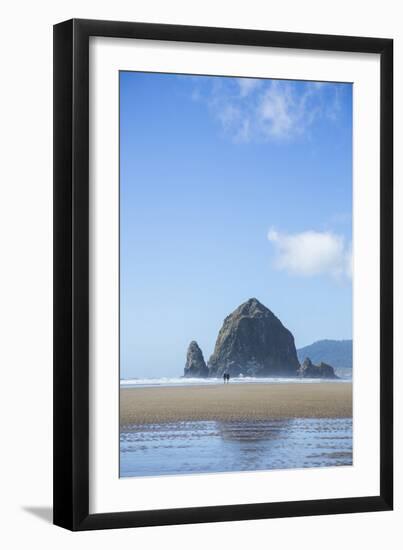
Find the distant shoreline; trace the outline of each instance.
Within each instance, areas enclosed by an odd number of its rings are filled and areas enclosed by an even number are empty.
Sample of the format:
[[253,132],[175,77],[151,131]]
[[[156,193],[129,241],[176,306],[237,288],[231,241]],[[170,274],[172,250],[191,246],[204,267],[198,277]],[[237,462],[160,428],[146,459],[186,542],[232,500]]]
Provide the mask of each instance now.
[[352,414],[352,382],[340,383],[322,381],[314,383],[277,383],[241,384],[231,383],[227,385],[221,384],[163,387],[120,387],[120,426],[186,421],[206,420],[219,421],[240,421],[263,420],[281,418],[350,418]]

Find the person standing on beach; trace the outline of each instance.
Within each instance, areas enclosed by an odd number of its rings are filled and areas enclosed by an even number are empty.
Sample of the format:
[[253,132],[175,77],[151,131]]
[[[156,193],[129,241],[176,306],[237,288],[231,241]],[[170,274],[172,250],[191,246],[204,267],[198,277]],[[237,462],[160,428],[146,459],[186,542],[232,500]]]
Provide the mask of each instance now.
[[227,383],[229,383],[230,379],[230,374],[228,371],[227,376]]
[[223,377],[224,385],[226,383],[227,379],[227,374],[228,373],[224,372]]

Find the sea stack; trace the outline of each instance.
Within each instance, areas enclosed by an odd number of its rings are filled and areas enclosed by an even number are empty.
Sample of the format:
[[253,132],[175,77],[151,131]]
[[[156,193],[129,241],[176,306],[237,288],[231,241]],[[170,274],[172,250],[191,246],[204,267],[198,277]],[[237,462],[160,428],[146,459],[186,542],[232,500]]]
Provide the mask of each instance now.
[[255,298],[251,299],[239,306],[235,311],[225,318],[223,325],[219,332],[214,351],[208,362],[209,376],[220,377],[225,372],[229,372],[233,376],[240,375],[258,377],[274,376],[289,377],[297,377],[299,366],[293,335],[272,312]]
[[323,362],[318,365],[313,364],[311,360],[307,357],[302,364],[298,372],[299,376],[306,378],[336,379],[339,377],[335,373],[333,367]]
[[203,354],[201,350],[196,341],[192,341],[189,345],[187,353],[186,363],[184,373],[184,377],[208,377],[209,371],[204,360]]

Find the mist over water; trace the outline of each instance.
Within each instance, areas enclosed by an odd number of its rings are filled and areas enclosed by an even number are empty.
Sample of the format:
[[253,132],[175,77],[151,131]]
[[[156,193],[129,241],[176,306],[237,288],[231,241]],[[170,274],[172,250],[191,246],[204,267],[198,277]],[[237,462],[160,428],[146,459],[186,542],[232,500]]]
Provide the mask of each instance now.
[[[164,377],[160,378],[137,378],[121,379],[120,384],[121,388],[138,387],[153,387],[158,386],[175,387],[173,386],[212,385],[219,384],[223,382],[222,378],[195,378],[173,377]],[[231,378],[230,384],[251,384],[268,383],[272,384],[291,383],[301,384],[330,382],[334,383],[351,382],[351,371],[338,374],[341,378],[334,380],[304,378],[269,378],[241,377]]]

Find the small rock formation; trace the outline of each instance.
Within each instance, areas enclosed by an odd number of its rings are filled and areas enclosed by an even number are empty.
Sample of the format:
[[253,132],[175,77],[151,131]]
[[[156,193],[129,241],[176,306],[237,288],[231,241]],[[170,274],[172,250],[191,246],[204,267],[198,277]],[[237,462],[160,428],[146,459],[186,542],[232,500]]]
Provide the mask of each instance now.
[[306,358],[300,367],[298,372],[299,376],[306,378],[315,378],[336,379],[338,378],[335,374],[333,367],[323,362],[318,365],[313,364],[310,358]]
[[312,361],[313,363],[318,364],[322,361],[331,365],[335,368],[336,372],[340,369],[347,371],[352,369],[353,365],[353,340],[339,340],[323,339],[315,342],[309,345],[297,350],[297,355],[301,364],[308,356]]
[[192,341],[189,345],[187,353],[186,363],[184,373],[184,377],[208,377],[209,371],[204,360],[203,354],[201,350],[196,341]]
[[271,376],[293,377],[297,375],[299,365],[293,335],[270,310],[262,305],[257,299],[252,298],[240,306],[225,319],[222,327],[219,332],[214,351],[208,362],[209,376],[222,376],[224,372],[229,372],[232,377],[241,375],[258,377]]

